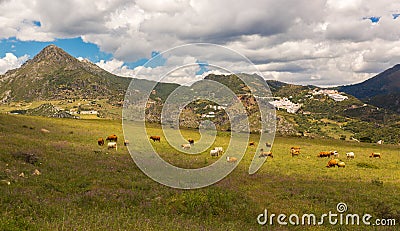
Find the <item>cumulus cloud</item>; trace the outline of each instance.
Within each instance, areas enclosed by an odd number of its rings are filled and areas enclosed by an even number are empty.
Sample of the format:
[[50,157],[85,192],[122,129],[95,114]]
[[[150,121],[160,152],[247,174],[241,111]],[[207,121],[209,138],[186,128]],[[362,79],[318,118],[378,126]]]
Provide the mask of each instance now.
[[95,63],[96,65],[105,70],[116,75],[124,77],[135,77],[137,72],[138,72],[139,68],[135,69],[131,69],[124,65],[124,62],[116,59],[113,59],[108,61],[102,60],[98,61],[100,62]]
[[4,74],[6,71],[20,67],[24,62],[28,60],[28,55],[20,56],[22,57],[17,57],[12,53],[6,53],[4,57],[0,59],[0,74]]
[[102,60],[96,64],[103,69],[120,76],[126,77],[130,77],[165,82],[171,82],[181,84],[186,84],[194,81],[203,78],[202,76],[195,74],[201,69],[193,57],[184,57],[179,60],[183,62],[178,65],[178,60],[171,59],[171,62],[165,65],[153,67],[147,66],[139,66],[133,69],[126,66],[123,61],[118,60],[114,59],[108,61]]
[[[400,19],[392,16],[400,11],[400,1],[340,0],[317,0],[312,2],[304,0],[237,0],[234,5],[230,0],[212,1],[175,0],[161,1],[132,0],[62,1],[45,0],[37,1],[12,0],[0,2],[2,12],[0,38],[15,37],[20,40],[51,41],[58,38],[82,37],[83,41],[97,44],[102,51],[113,54],[113,60],[99,62],[98,65],[113,73],[128,76],[136,76],[138,69],[129,69],[124,63],[150,57],[153,51],[163,51],[186,43],[203,42],[216,43],[235,50],[249,58],[258,67],[265,77],[295,83],[329,85],[338,85],[361,81],[399,62]],[[227,69],[243,67],[238,61],[225,56],[221,62]],[[182,56],[196,57],[196,50]],[[379,21],[373,22],[366,18],[379,17]],[[163,67],[151,67],[152,72]],[[169,57],[167,62],[173,62],[173,57]]]

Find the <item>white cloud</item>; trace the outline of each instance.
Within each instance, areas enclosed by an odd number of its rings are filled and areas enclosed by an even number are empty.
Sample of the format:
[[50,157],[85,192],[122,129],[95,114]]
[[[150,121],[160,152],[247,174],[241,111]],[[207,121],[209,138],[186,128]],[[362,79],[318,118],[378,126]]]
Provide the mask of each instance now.
[[107,61],[102,60],[96,63],[98,66],[110,72],[120,76],[128,77],[132,77],[142,79],[155,80],[153,81],[172,82],[181,84],[185,84],[192,81],[201,79],[202,77],[195,74],[199,70],[199,66],[194,62],[197,61],[190,57],[184,57],[185,65],[179,65],[177,66],[169,64],[165,66],[149,67],[139,66],[133,69],[131,69],[125,65],[123,61],[118,60],[114,59]]
[[20,67],[24,62],[28,60],[28,55],[20,56],[22,57],[17,57],[12,53],[6,53],[4,57],[0,59],[0,74],[4,74],[6,71]]
[[105,70],[116,75],[126,77],[135,77],[136,74],[139,69],[129,69],[125,64],[124,66],[124,62],[116,59],[113,59],[108,61],[102,60],[98,61],[100,62],[95,63],[96,65]]
[[[267,77],[290,82],[329,85],[338,85],[361,81],[399,62],[400,18],[394,19],[392,15],[400,10],[400,1],[338,0],[317,0],[312,2],[304,0],[239,0],[232,4],[230,0],[213,1],[209,0],[199,1],[188,0],[152,1],[141,0],[135,1],[128,0],[68,1],[58,1],[48,0],[34,1],[15,0],[0,2],[2,13],[0,20],[0,38],[16,37],[21,40],[50,41],[55,39],[81,36],[84,41],[97,44],[101,50],[113,54],[114,60],[100,62],[98,65],[116,74],[130,76],[136,75],[138,69],[132,70],[125,66],[123,62],[131,62],[141,58],[150,58],[151,51],[163,51],[182,44],[198,42],[216,43],[234,49],[250,58]],[[239,69],[242,65],[226,56],[221,64],[228,68]],[[363,17],[381,17],[378,23],[373,23]],[[187,56],[196,57],[195,50],[193,54],[182,54],[182,58]],[[174,62],[173,57],[169,57],[167,62]],[[41,22],[39,26],[33,22]]]
[[350,11],[355,11],[361,8],[362,0],[328,0],[327,3],[328,7],[339,11],[347,11],[352,10]]

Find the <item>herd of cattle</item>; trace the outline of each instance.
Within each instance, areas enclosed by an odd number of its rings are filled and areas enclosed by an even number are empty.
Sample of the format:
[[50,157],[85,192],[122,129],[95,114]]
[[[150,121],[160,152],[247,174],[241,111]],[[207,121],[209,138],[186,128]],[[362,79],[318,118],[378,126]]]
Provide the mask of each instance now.
[[[340,154],[336,151],[322,151],[316,156],[321,158],[326,157],[331,158],[328,162],[326,166],[328,168],[337,166],[339,167],[343,167],[343,169],[346,165],[345,162],[342,161],[338,159],[339,155]],[[292,157],[300,154],[300,147],[291,147],[291,149],[290,151],[292,155]],[[355,153],[353,152],[347,152],[346,155],[347,159],[354,159],[355,157]],[[376,158],[381,158],[381,153],[372,153],[368,156],[371,158],[373,157]]]
[[[326,166],[328,168],[337,166],[340,167],[345,167],[346,163],[338,159],[339,155],[338,151],[322,151],[316,156],[321,158],[325,157],[332,158],[328,162]],[[107,146],[108,149],[113,149],[117,150],[117,140],[118,140],[117,136],[114,134],[108,136],[104,141],[103,137],[98,139],[98,145],[102,147],[105,143],[105,141],[108,141]],[[223,147],[214,147],[214,149],[210,150],[210,157],[217,157],[224,153]],[[259,158],[275,157],[271,151],[266,151],[262,148],[259,153]],[[189,138],[187,143],[181,145],[181,149],[190,149],[195,143],[194,139]],[[290,153],[292,157],[300,155],[300,147],[295,146],[290,148]],[[355,159],[355,152],[347,152],[346,155],[347,159]],[[376,153],[374,152],[369,155],[370,158],[381,158],[381,153]],[[155,141],[161,142],[161,136],[150,136],[150,140]],[[227,162],[236,162],[238,158],[226,156]],[[251,146],[255,146],[255,141],[250,141],[248,145]],[[124,146],[128,146],[129,142],[128,140],[124,140]],[[266,147],[269,148],[272,146],[270,143],[266,143]]]
[[[106,139],[106,140],[103,139],[102,137],[98,138],[97,142],[99,146],[103,146],[105,143],[106,142],[104,141],[108,141],[107,146],[108,149],[113,149],[117,150],[117,144],[118,138],[114,133],[113,135],[109,135]],[[129,142],[128,140],[124,140],[124,146],[126,146],[130,143]]]

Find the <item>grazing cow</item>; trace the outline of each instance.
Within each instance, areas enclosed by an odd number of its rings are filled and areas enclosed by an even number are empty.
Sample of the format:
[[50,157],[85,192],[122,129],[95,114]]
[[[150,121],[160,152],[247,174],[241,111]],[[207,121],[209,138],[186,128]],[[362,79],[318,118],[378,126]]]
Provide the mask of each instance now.
[[103,138],[99,138],[98,141],[97,141],[99,146],[103,146],[105,142]]
[[9,185],[12,183],[10,181],[6,180],[0,180],[0,182],[5,184]]
[[377,158],[381,158],[381,153],[371,153],[369,157],[372,158],[372,157]]
[[291,147],[291,150],[290,150],[292,157],[296,155],[297,157],[300,153],[300,147]]
[[128,146],[129,145],[129,141],[128,140],[124,140],[124,146]]
[[46,129],[42,128],[40,131],[43,133],[50,133],[50,131]]
[[345,166],[345,162],[340,161],[337,165],[339,167],[337,168],[342,167],[344,168]]
[[227,156],[227,159],[226,157],[227,162],[236,162],[237,160],[237,158],[235,157],[231,157]]
[[329,160],[326,167],[330,168],[331,167],[336,167],[334,166],[338,165],[339,161],[338,159],[333,159]]
[[350,159],[354,159],[355,157],[355,156],[354,152],[348,152],[350,153],[346,153],[347,158]]
[[191,138],[189,138],[188,141],[190,145],[194,145],[194,140]]
[[379,140],[380,141],[376,141],[378,142],[376,143],[381,145],[385,142],[383,140]]
[[332,153],[331,151],[331,155],[332,155],[337,158],[338,156],[339,158],[339,153],[337,151],[333,151]]
[[32,174],[33,175],[41,175],[41,172],[37,169],[36,168]]
[[218,150],[213,149],[211,150],[210,151],[210,155],[213,157],[220,155],[219,154]]
[[223,148],[221,147],[215,147],[214,150],[215,150],[219,153],[217,154],[221,154],[222,156],[223,152]]
[[249,146],[255,146],[255,142],[254,141],[250,141],[249,144]]
[[357,139],[352,137],[349,138],[352,140],[357,142],[361,142]]
[[191,145],[189,144],[183,144],[180,146],[184,149],[190,149],[191,147]]
[[153,142],[157,141],[160,142],[161,137],[159,136],[150,136],[150,139],[154,141]]
[[266,152],[262,149],[260,149],[260,153],[259,157],[261,158],[262,157],[268,157],[268,156],[272,158],[273,158],[273,156],[272,152],[268,151],[270,152]]
[[323,151],[321,152],[316,156],[319,157],[329,157],[334,154],[333,153],[332,151],[326,152],[327,151]]
[[115,142],[109,142],[107,145],[108,149],[113,149],[117,150],[117,143]]
[[117,142],[117,137],[114,133],[113,135],[109,135],[106,139],[106,141],[115,142]]

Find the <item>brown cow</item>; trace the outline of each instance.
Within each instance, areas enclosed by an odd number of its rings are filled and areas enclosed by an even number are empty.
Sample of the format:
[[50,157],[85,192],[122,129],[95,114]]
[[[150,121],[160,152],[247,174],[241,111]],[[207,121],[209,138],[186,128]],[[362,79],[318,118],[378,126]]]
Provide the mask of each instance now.
[[377,158],[381,158],[381,153],[371,153],[369,157],[372,158],[372,157]]
[[227,156],[226,158],[227,162],[236,162],[237,160],[237,158],[235,157],[231,157]]
[[128,146],[129,145],[129,141],[128,140],[124,140],[124,146]]
[[117,137],[114,133],[113,135],[109,135],[106,139],[106,141],[115,142],[117,142]]
[[189,138],[188,141],[190,145],[193,145],[194,144],[194,140],[191,138]]
[[98,144],[99,146],[103,146],[105,142],[103,138],[99,138],[98,140]]
[[268,157],[268,156],[272,158],[273,158],[273,156],[272,152],[268,151],[270,152],[266,152],[262,149],[260,149],[260,153],[259,157],[261,158],[262,157]]
[[300,153],[300,147],[291,147],[291,150],[290,150],[292,157],[296,155],[298,156]]
[[152,142],[159,141],[160,142],[161,137],[159,136],[150,136],[150,139],[154,141]]
[[330,159],[332,160],[328,160],[330,161],[328,162],[326,167],[331,168],[329,167],[334,167],[338,165],[339,161],[338,159]]
[[332,151],[326,152],[328,151],[324,151],[320,152],[317,156],[318,157],[329,157],[334,154],[333,153]]

